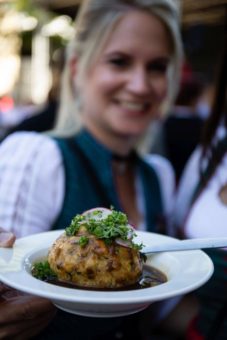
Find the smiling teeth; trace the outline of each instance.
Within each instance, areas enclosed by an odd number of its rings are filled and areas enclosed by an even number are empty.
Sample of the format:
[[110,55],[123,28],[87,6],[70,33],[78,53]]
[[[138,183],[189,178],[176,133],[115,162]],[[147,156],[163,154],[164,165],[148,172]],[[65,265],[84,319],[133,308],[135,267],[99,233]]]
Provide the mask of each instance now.
[[127,109],[134,111],[140,111],[144,110],[145,106],[145,104],[138,103],[128,102],[122,102],[122,106]]

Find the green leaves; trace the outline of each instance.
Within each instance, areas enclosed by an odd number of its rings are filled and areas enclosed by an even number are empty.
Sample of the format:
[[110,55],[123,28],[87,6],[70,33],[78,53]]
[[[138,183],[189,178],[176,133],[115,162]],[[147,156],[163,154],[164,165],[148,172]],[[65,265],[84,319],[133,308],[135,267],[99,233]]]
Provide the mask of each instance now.
[[129,230],[128,223],[126,215],[120,212],[114,211],[112,211],[112,213],[108,215],[104,218],[102,218],[98,220],[91,218],[91,219],[87,221],[86,227],[89,233],[90,233],[96,236],[97,238],[102,239],[107,239],[105,240],[111,239],[120,238],[124,240],[128,240],[128,234]]
[[85,247],[88,243],[89,242],[89,238],[86,236],[81,236],[79,240],[79,244],[81,247]]
[[49,264],[48,261],[42,261],[44,262],[40,262],[34,263],[34,264],[32,268],[32,275],[38,279],[44,280],[49,280],[55,278],[57,278],[57,276],[52,269],[51,269]]
[[[106,210],[99,209],[95,210],[91,210],[81,215],[77,214],[72,220],[70,226],[65,229],[66,235],[69,236],[73,236],[77,234],[81,226],[85,227],[89,234],[95,235],[98,239],[102,239],[108,244],[112,243],[115,239],[119,239],[131,242],[131,247],[135,249],[140,250],[143,245],[137,245],[132,242],[133,237],[136,235],[131,227],[129,226],[127,216],[122,212],[111,209],[109,214],[106,214]],[[82,245],[86,245],[84,240],[80,240]]]
[[72,220],[70,226],[65,229],[66,234],[67,236],[71,236],[76,235],[80,227],[85,220],[85,216],[83,215],[81,215],[77,214]]

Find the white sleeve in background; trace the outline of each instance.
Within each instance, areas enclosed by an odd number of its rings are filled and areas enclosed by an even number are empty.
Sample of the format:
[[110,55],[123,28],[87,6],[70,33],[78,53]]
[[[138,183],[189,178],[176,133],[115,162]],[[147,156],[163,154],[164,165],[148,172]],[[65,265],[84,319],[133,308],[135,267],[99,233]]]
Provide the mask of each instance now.
[[62,205],[64,193],[64,176],[61,155],[54,141],[48,137],[41,134],[24,132],[12,134],[4,140],[0,146],[0,226],[7,230],[13,231],[17,237],[49,230],[54,222],[60,211]]
[[227,209],[226,205],[222,200],[220,196],[220,191],[226,187],[227,179],[227,154],[225,155],[213,174],[209,181],[192,206],[190,207],[191,197],[194,192],[198,180],[199,172],[199,155],[197,151],[190,160],[180,186],[176,204],[176,216],[178,216],[179,227],[183,227],[186,238],[224,237],[227,237]]

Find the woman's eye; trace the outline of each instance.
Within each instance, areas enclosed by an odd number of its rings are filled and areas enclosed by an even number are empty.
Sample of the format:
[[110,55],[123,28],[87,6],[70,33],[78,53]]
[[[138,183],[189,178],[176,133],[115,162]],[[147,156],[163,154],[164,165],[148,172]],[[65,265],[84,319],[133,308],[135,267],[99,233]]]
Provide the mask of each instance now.
[[109,63],[117,67],[121,68],[125,67],[129,65],[129,61],[124,58],[113,58],[109,60]]
[[164,62],[152,62],[152,63],[148,65],[148,70],[151,72],[166,73],[168,67],[168,63]]

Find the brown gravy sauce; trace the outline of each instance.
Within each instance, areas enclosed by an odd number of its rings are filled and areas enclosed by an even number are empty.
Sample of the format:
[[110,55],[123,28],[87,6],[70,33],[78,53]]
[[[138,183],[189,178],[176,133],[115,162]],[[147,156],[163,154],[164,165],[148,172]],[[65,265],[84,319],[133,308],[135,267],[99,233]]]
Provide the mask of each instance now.
[[102,289],[77,286],[76,284],[67,282],[63,282],[59,280],[55,279],[47,279],[46,282],[60,286],[68,288],[80,289],[85,290],[106,291],[119,291],[134,290],[148,288],[156,286],[161,284],[167,282],[167,278],[165,274],[159,270],[151,266],[148,266],[144,265],[142,275],[140,279],[136,284],[129,286],[121,288],[115,289]]

